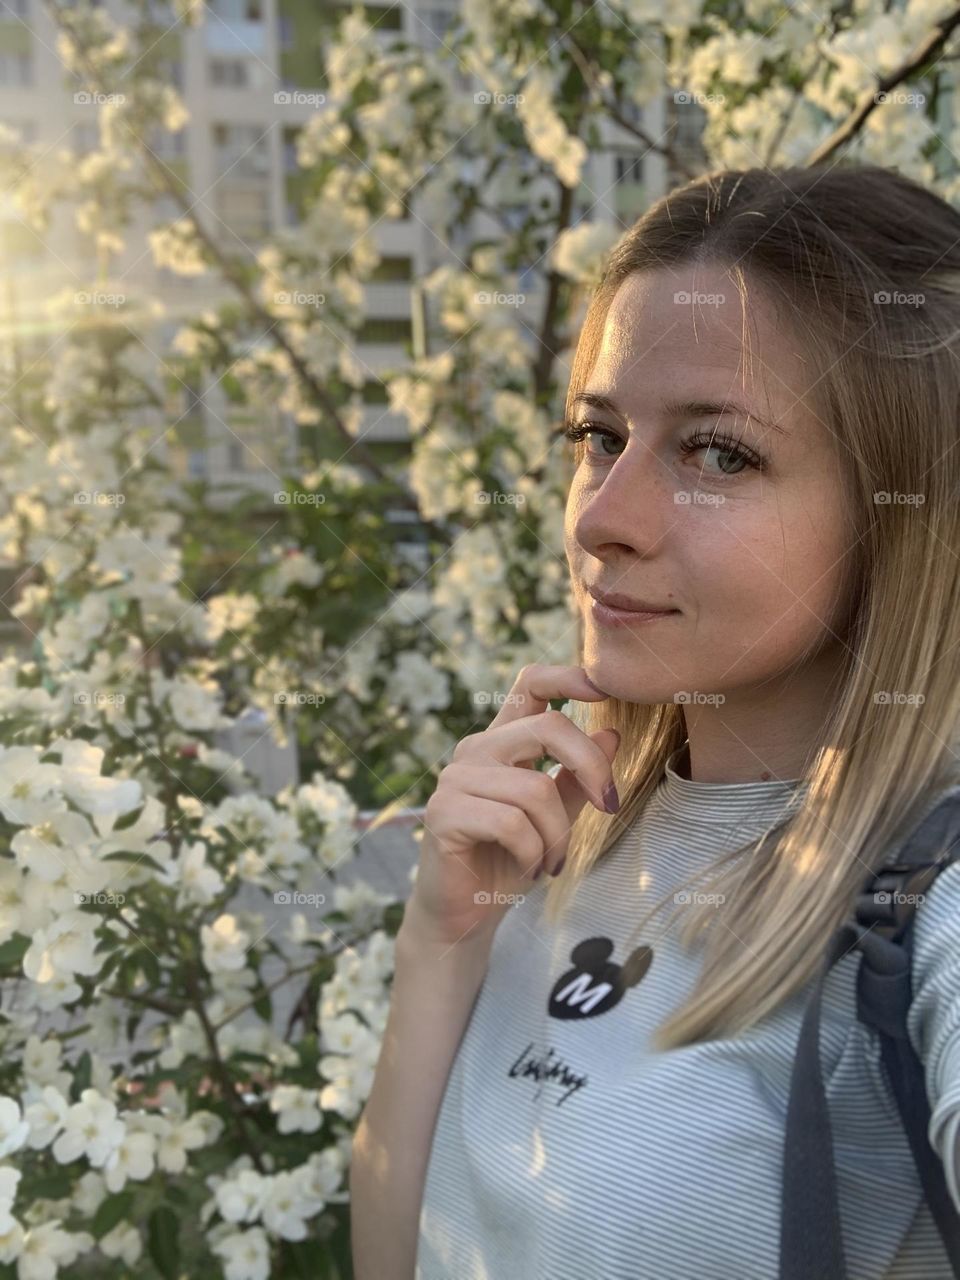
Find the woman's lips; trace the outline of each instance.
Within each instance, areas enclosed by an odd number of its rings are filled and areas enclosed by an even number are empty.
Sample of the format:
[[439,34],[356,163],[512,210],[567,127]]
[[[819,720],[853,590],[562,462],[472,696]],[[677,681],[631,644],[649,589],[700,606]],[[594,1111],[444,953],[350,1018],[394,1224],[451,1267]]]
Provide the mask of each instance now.
[[610,627],[634,626],[668,619],[680,615],[680,610],[658,611],[646,611],[616,607],[593,598],[591,602],[591,614],[598,624]]

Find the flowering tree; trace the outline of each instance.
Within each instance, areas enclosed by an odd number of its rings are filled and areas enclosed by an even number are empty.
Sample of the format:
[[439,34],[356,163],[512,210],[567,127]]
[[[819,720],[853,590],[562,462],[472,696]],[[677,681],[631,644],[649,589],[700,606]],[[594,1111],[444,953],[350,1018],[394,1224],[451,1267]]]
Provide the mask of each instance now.
[[[248,256],[227,253],[156,141],[187,126],[187,111],[161,73],[155,5],[139,3],[122,29],[96,8],[50,3],[64,60],[99,106],[100,146],[78,162],[2,137],[3,174],[26,219],[43,235],[57,206],[71,208],[97,263],[91,279],[54,301],[66,336],[16,372],[3,404],[0,531],[5,564],[22,570],[13,610],[34,636],[33,655],[2,660],[0,987],[0,1276],[177,1276],[209,1270],[233,1280],[349,1274],[346,1170],[351,1133],[368,1091],[386,1015],[400,902],[336,879],[355,847],[357,806],[424,799],[455,740],[485,724],[497,694],[526,662],[573,660],[576,620],[567,601],[561,529],[567,471],[555,428],[582,296],[622,227],[583,219],[585,162],[621,132],[688,175],[673,134],[683,111],[703,112],[708,163],[735,166],[852,156],[896,165],[954,198],[960,191],[942,109],[955,85],[957,13],[920,4],[824,14],[767,4],[674,7],[666,17],[639,0],[593,4],[465,0],[460,23],[430,55],[400,39],[384,54],[357,10],[328,43],[328,103],[298,138],[306,200],[302,221]],[[154,446],[178,434],[170,388],[216,384],[266,422],[292,419],[308,449],[274,496],[269,537],[215,517]],[[428,342],[388,379],[390,403],[410,424],[411,458],[390,464],[356,439],[365,371],[354,350],[364,320],[362,283],[377,276],[373,226],[410,205],[437,241],[441,263],[424,282]],[[147,301],[111,290],[112,270],[140,213],[161,194],[178,211],[147,236],[155,261],[184,276],[210,276],[230,299],[189,319],[159,353]],[[300,741],[304,778],[267,797],[218,737],[252,704]],[[414,513],[424,536],[421,559],[392,540],[384,510]],[[672,111],[663,137],[649,136],[636,110],[667,96]],[[199,23],[203,6],[178,0],[170,22]],[[294,990],[279,1026],[274,1001]]]

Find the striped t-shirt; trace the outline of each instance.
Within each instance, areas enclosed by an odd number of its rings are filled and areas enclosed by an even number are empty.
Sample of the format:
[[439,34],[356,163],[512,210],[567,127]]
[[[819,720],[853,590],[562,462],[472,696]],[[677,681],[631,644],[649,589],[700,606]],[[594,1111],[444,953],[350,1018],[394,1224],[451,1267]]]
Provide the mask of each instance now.
[[[638,915],[698,867],[783,819],[805,782],[703,783],[677,773],[678,751],[644,810],[583,879],[567,918],[554,928],[541,919],[546,887],[539,881],[498,924],[485,977],[447,1081],[433,1137],[419,1225],[416,1280],[774,1280],[778,1274],[782,1148],[791,1071],[808,986],[745,1034],[657,1054],[650,1048],[650,1034],[695,984],[700,948],[685,950],[665,924],[673,899],[624,953]],[[894,1099],[883,1074],[877,1038],[855,1015],[859,951],[836,963],[825,984],[821,1028],[823,1073],[832,1114],[839,1198],[849,1280],[953,1280],[949,1262],[925,1202]],[[951,1195],[960,1209],[960,864],[941,872],[916,915],[910,1035],[924,1063],[932,1115],[930,1138],[946,1166]]]

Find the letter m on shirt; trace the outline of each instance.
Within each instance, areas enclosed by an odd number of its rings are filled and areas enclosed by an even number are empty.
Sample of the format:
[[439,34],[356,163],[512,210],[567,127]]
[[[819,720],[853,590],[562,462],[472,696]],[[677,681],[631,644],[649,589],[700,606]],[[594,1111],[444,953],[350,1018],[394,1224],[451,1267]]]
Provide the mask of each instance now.
[[563,1002],[570,1006],[582,1005],[582,1012],[588,1012],[612,990],[612,985],[606,981],[590,986],[592,979],[589,974],[580,974],[557,993],[557,1002]]

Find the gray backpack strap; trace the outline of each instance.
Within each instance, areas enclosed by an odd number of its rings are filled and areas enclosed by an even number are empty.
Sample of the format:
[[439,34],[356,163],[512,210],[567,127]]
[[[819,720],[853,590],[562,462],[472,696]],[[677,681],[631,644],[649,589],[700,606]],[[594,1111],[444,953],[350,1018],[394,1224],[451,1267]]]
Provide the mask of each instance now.
[[950,1199],[943,1167],[928,1138],[930,1112],[923,1065],[910,1042],[906,1023],[911,999],[912,927],[918,899],[946,866],[960,858],[960,790],[953,790],[938,802],[901,849],[897,861],[871,876],[860,896],[855,913],[834,935],[804,1014],[793,1065],[784,1146],[779,1280],[847,1280],[839,1211],[829,1110],[822,1074],[819,1033],[823,987],[833,965],[853,948],[862,951],[858,978],[858,1017],[879,1034],[882,1061],[908,1138],[927,1203],[942,1238],[956,1280],[960,1280],[960,1215]]

